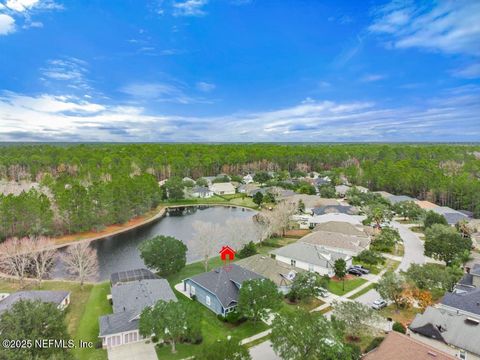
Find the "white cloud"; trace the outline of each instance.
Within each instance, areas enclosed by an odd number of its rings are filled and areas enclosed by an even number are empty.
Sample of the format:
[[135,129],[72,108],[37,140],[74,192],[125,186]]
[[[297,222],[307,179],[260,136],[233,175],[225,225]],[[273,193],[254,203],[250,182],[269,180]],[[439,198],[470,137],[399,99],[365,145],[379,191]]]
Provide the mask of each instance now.
[[170,102],[183,104],[200,103],[210,103],[206,99],[192,97],[186,94],[182,85],[178,84],[157,82],[155,83],[132,83],[120,88],[120,91],[132,97],[137,100],[152,100],[162,102]]
[[216,85],[212,83],[202,82],[197,82],[196,84],[196,88],[201,91],[204,92],[208,92],[213,91],[216,87]]
[[7,0],[5,4],[9,9],[19,12],[23,12],[34,7],[35,6],[39,3],[39,0]]
[[86,77],[88,70],[88,63],[80,59],[73,57],[66,57],[64,58],[54,59],[48,60],[46,66],[40,70],[44,81],[49,82],[55,81],[56,82],[63,82],[72,88],[80,89],[86,91],[91,90]]
[[208,0],[187,0],[183,2],[173,2],[174,11],[173,16],[202,16],[207,13],[202,9],[208,2]]
[[426,99],[415,106],[386,108],[370,102],[360,101],[343,102],[306,100],[294,106],[260,112],[236,113],[213,117],[167,116],[146,111],[143,107],[120,104],[108,104],[72,96],[55,96],[48,94],[29,96],[10,92],[0,95],[0,118],[2,122],[0,129],[0,141],[210,141],[399,141],[474,141],[480,137],[480,88],[471,86],[458,89],[450,89],[442,98]]
[[11,16],[4,14],[0,14],[0,35],[6,35],[14,32],[15,30],[15,21]]
[[467,54],[480,55],[480,27],[479,23],[480,13],[480,1],[460,0],[462,1],[442,1],[429,6],[421,2],[416,4],[411,2],[393,2],[376,10],[374,21],[369,28],[370,32],[387,34],[392,45],[396,48],[409,48],[413,47],[453,54]]
[[385,75],[379,74],[368,74],[364,76],[360,79],[363,82],[373,82],[385,79],[386,77]]
[[480,78],[480,63],[475,63],[477,64],[472,64],[465,67],[456,69],[452,72],[454,76],[461,77],[461,78],[472,79]]

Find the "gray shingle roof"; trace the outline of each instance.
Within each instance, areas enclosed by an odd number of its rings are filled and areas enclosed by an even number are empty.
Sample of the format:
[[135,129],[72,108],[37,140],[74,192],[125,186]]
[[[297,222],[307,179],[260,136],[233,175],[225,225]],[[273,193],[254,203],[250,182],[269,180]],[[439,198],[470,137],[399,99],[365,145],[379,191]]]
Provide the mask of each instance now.
[[144,268],[139,268],[141,269],[136,269],[112,273],[110,277],[110,281],[112,286],[118,283],[124,283],[146,279],[156,279],[160,278],[149,270]]
[[458,211],[448,207],[439,207],[441,206],[434,208],[430,209],[435,212],[444,216],[447,221],[448,224],[453,225],[457,223],[462,220],[466,220],[468,219],[467,215],[464,214]]
[[466,292],[462,292],[446,293],[439,303],[460,310],[478,315],[480,318],[480,289],[476,289]]
[[21,300],[40,301],[53,303],[59,306],[61,303],[70,293],[66,291],[41,291],[19,291],[11,294],[1,301],[0,302],[0,313],[8,310],[17,302]]
[[99,318],[100,336],[104,336],[138,329],[138,320],[135,316],[139,315],[132,311],[128,312],[124,312],[103,316]]
[[271,251],[272,254],[278,255],[289,258],[326,268],[332,267],[334,262],[338,259],[348,259],[351,257],[341,253],[328,250],[320,246],[301,242],[293,243],[278,249]]
[[425,336],[429,336],[428,332],[421,331],[427,328],[430,323],[430,329],[438,329],[443,339],[446,343],[468,351],[480,356],[480,325],[470,321],[468,316],[438,308],[428,307],[423,314],[417,315],[411,324],[410,329]]
[[315,207],[312,211],[314,215],[323,215],[329,213],[340,213],[353,215],[358,214],[358,209],[352,206],[348,205],[325,205],[327,206]]
[[299,241],[310,244],[322,246],[326,247],[328,249],[338,249],[339,252],[348,251],[352,252],[357,254],[364,250],[369,246],[370,242],[369,237],[362,237],[334,232],[319,230],[311,233],[303,237]]
[[474,264],[474,265],[470,271],[470,274],[480,276],[480,263],[478,264]]
[[228,266],[217,268],[211,271],[194,276],[189,279],[216,295],[218,299],[224,308],[228,307],[237,302],[238,298],[239,288],[244,281],[255,279],[260,279],[265,277],[243,268],[235,264],[232,264]]
[[193,187],[192,192],[193,193],[203,194],[207,194],[211,192],[211,191],[208,187],[200,186],[195,186],[197,187]]
[[124,284],[120,284],[112,287],[111,291],[114,313],[129,311],[133,311],[139,314],[145,307],[154,305],[158,300],[171,301],[175,301],[177,300],[168,282],[164,279],[149,279],[145,280],[141,280]]

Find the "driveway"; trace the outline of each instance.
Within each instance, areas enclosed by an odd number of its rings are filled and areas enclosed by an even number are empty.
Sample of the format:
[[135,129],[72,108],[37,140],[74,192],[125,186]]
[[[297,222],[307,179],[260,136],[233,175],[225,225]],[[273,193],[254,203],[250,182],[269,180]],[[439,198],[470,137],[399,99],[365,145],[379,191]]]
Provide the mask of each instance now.
[[391,221],[391,225],[398,230],[401,237],[403,241],[404,247],[404,256],[397,270],[398,271],[407,271],[411,263],[421,264],[425,264],[424,248],[423,243],[417,234],[409,229],[405,226],[395,221]]
[[273,350],[271,346],[271,342],[270,341],[266,341],[252,347],[249,351],[252,358],[252,360],[280,360],[282,359],[278,356],[276,354]]
[[136,343],[127,344],[108,349],[108,360],[157,360],[157,355],[153,343],[138,342]]

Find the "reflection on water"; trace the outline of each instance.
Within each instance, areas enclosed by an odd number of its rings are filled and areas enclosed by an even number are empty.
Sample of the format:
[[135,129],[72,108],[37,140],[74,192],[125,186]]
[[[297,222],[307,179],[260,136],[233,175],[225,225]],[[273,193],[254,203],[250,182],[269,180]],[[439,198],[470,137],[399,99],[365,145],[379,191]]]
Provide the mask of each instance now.
[[[109,279],[111,273],[119,271],[137,268],[145,266],[139,255],[138,246],[141,242],[157,235],[161,235],[172,236],[184,242],[190,250],[187,253],[187,262],[200,260],[200,255],[193,253],[191,244],[194,231],[192,226],[193,222],[197,220],[224,225],[229,219],[238,218],[251,219],[255,213],[254,211],[241,208],[217,206],[193,206],[189,207],[185,207],[169,209],[165,217],[158,221],[138,229],[134,229],[125,233],[113,236],[105,239],[92,242],[90,245],[97,249],[99,261],[99,280],[104,280]],[[61,263],[58,263],[54,274],[55,277],[65,277]],[[254,239],[245,239],[246,242]]]

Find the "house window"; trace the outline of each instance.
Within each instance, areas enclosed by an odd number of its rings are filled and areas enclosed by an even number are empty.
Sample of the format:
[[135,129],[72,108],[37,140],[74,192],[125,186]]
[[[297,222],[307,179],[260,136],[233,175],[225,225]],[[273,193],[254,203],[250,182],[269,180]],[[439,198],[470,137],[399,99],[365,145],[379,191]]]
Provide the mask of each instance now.
[[296,260],[292,259],[291,260],[291,266],[296,266]]
[[191,295],[195,295],[195,288],[192,284],[191,289]]
[[209,307],[211,304],[211,300],[209,296],[207,294],[206,299],[206,303]]

